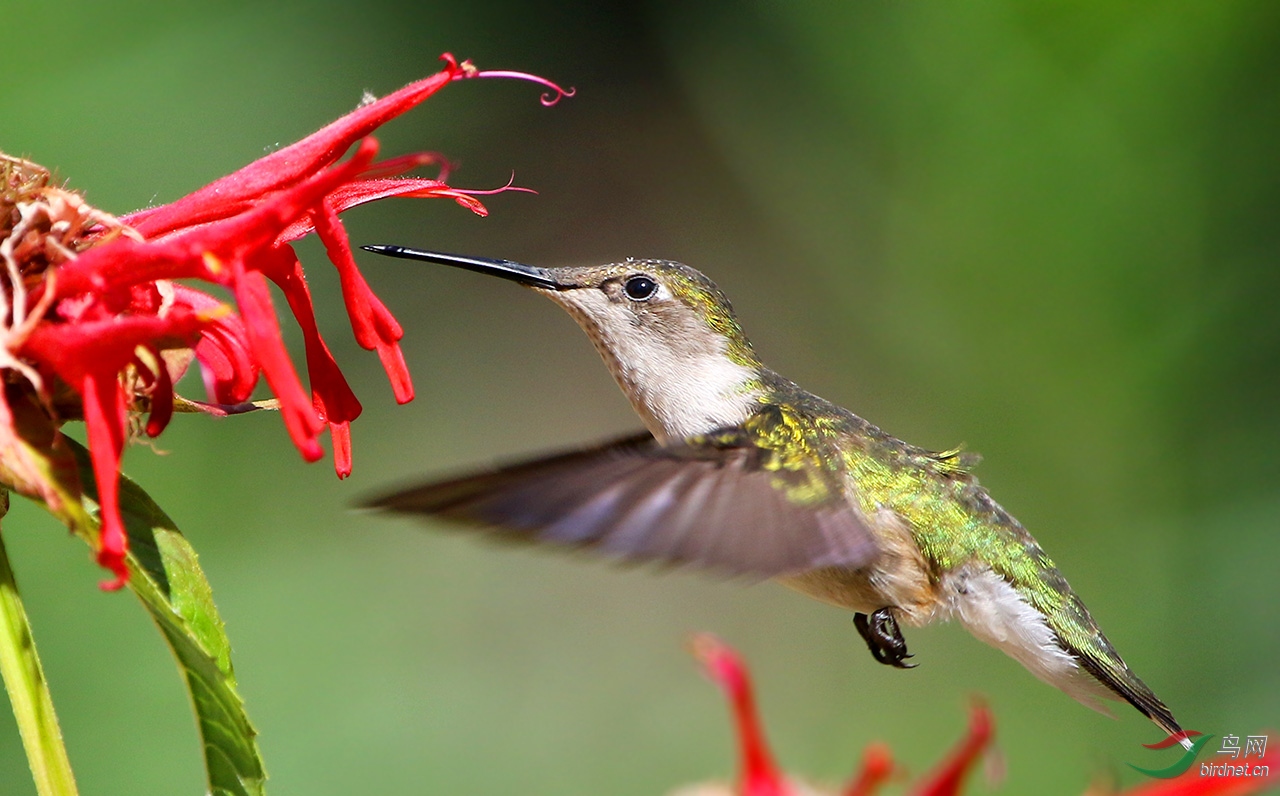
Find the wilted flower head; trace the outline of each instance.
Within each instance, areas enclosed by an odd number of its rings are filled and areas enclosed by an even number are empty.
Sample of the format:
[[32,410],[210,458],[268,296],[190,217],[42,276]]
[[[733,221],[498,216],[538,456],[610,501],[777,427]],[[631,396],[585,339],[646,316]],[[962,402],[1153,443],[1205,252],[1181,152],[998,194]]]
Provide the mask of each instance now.
[[[224,414],[245,409],[261,374],[273,393],[289,435],[306,461],[323,457],[319,436],[328,428],[339,478],[352,470],[350,424],[362,410],[318,330],[303,269],[290,243],[316,231],[339,275],[343,297],[357,343],[379,355],[398,403],[413,399],[413,388],[399,344],[403,329],[369,287],[357,267],[338,214],[354,206],[386,197],[449,197],[481,215],[486,212],[474,193],[448,187],[440,156],[423,152],[376,162],[379,143],[368,134],[456,79],[491,76],[532,79],[557,91],[544,105],[568,93],[523,73],[479,71],[446,55],[444,71],[362,106],[301,141],[277,151],[170,204],[116,217],[88,205],[77,193],[52,185],[47,171],[27,161],[0,155],[0,365],[5,389],[0,394],[0,480],[57,508],[44,454],[57,442],[56,428],[66,419],[84,418],[102,513],[97,560],[115,575],[104,587],[117,588],[126,581],[126,541],[117,500],[119,462],[136,417],[146,412],[145,434],[161,434],[176,406]],[[305,388],[285,347],[267,283],[280,288],[303,334],[309,389]],[[202,370],[209,400],[197,402],[176,398],[172,386],[194,356]],[[233,306],[175,279],[221,286],[235,299]],[[401,176],[428,163],[442,166],[437,179]],[[354,145],[352,157],[338,161]]]

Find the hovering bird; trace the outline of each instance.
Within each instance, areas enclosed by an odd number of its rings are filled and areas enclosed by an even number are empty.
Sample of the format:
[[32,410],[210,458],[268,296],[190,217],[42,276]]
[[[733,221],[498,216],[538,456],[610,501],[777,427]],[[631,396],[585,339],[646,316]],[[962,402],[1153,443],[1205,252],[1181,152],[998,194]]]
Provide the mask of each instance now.
[[683,264],[661,260],[634,260],[598,266],[550,268],[385,245],[363,247],[375,253],[459,267],[524,284],[563,307],[585,331],[647,428],[646,433],[395,492],[370,503],[373,508],[447,518],[510,538],[594,549],[616,558],[684,564],[729,574],[771,579],[854,613],[855,625],[877,662],[903,668],[913,667],[901,628],[954,618],[978,638],[1010,655],[1040,679],[1102,713],[1101,697],[1127,701],[1167,733],[1191,746],[1171,712],[1123,661],[1054,563],[1024,527],[991,498],[970,472],[977,458],[959,451],[933,452],[907,444],[852,413],[798,387],[761,364],[722,292],[701,273]]

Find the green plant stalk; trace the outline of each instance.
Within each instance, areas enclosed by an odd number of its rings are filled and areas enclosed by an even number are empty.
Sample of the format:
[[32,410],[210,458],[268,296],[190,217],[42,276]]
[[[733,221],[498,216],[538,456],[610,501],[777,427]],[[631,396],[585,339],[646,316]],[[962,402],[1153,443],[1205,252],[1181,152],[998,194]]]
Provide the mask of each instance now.
[[[36,650],[30,626],[5,549],[2,535],[0,535],[0,672],[10,699],[39,796],[74,796],[78,792],[51,698]],[[8,508],[8,491],[4,490],[0,502],[0,517]]]

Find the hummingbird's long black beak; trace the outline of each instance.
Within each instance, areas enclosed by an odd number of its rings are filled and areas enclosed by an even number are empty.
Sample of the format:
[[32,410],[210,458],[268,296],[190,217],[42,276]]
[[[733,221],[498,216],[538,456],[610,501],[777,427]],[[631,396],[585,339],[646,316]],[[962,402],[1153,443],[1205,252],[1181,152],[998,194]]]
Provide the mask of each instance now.
[[388,256],[428,262],[456,267],[488,275],[495,276],[531,286],[554,289],[566,287],[556,280],[547,269],[506,260],[445,253],[429,251],[394,245],[369,245],[360,247],[367,251]]

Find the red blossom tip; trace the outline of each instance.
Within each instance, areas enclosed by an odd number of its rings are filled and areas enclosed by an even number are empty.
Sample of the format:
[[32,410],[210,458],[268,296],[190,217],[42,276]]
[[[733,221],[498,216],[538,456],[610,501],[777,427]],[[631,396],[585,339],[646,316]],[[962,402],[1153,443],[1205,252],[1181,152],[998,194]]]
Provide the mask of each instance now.
[[690,640],[691,651],[709,677],[722,688],[729,698],[737,730],[741,759],[740,783],[739,792],[742,796],[791,796],[792,790],[774,761],[763,732],[755,704],[753,690],[747,667],[735,650],[713,635],[701,632]]
[[104,568],[112,571],[116,577],[100,581],[98,585],[101,590],[108,592],[118,591],[128,584],[129,576],[124,556],[114,557],[107,557],[100,553],[97,557],[97,563]]
[[868,746],[864,752],[861,768],[843,792],[842,796],[874,796],[883,784],[892,777],[896,769],[890,748],[884,743],[875,743]]
[[330,421],[330,426],[335,472],[339,479],[345,479],[352,473],[352,457],[350,423],[349,421],[339,423]]
[[271,192],[285,188],[307,178],[338,160],[354,143],[391,119],[411,109],[464,73],[452,56],[441,56],[446,66],[445,70],[362,106],[302,140],[281,149],[168,205],[136,212],[122,219],[149,239],[202,222],[231,217],[245,210]]
[[914,796],[957,796],[968,774],[994,736],[994,723],[989,709],[982,702],[975,702],[970,711],[970,720],[967,734],[942,764],[921,781],[913,792]]

